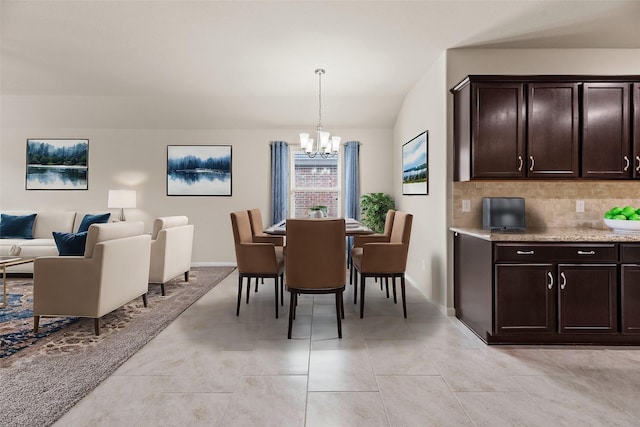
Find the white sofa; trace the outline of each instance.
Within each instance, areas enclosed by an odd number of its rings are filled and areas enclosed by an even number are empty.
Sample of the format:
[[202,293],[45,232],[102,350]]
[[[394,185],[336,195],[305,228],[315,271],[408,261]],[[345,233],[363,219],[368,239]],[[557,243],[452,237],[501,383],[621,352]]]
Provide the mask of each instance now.
[[142,296],[145,307],[148,287],[150,256],[150,234],[144,234],[144,222],[117,222],[116,223],[94,224],[89,227],[84,256],[44,257],[37,258],[34,263],[34,309],[34,331],[37,333],[40,316],[72,316],[95,318],[95,333],[99,336],[99,318],[138,297]]
[[[1,213],[12,215],[25,215],[37,213],[33,228],[33,239],[8,239],[0,238],[0,256],[5,256],[9,255],[10,248],[15,245],[21,248],[20,257],[29,257],[54,256],[59,255],[52,233],[53,231],[62,232],[76,232],[85,215],[88,214],[105,213],[105,211],[99,212],[59,211],[5,211]],[[8,268],[7,271],[11,273],[33,273],[33,263],[29,263]]]
[[161,286],[162,295],[165,295],[165,283],[183,273],[185,281],[189,281],[189,273],[191,262],[194,228],[193,224],[188,224],[188,217],[184,216],[171,216],[155,218],[152,230],[151,243],[151,258],[149,274],[149,283],[160,284]]

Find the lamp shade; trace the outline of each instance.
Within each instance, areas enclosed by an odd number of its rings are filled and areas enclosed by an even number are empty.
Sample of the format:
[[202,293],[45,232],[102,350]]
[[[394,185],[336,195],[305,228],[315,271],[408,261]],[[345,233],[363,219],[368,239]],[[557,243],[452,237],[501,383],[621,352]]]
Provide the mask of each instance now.
[[109,190],[108,197],[108,208],[136,208],[136,190]]

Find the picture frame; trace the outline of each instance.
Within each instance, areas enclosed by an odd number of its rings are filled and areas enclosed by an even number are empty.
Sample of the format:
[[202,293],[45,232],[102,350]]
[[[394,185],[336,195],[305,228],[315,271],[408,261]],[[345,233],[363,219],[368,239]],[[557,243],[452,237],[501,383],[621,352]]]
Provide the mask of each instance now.
[[428,180],[429,176],[428,159],[428,129],[410,140],[402,146],[402,195],[428,195]]
[[47,138],[39,139],[31,138],[26,140],[26,161],[25,190],[88,190],[88,153],[89,139],[70,138],[66,139],[58,138]]
[[232,145],[167,145],[167,179],[166,184],[167,196],[232,196]]

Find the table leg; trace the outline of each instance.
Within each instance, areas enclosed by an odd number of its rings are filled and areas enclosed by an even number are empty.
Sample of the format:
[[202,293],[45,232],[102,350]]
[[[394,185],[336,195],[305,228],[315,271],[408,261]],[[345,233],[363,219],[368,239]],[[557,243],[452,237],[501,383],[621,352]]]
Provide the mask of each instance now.
[[7,299],[6,280],[6,265],[2,265],[2,272],[3,292],[3,299],[2,304],[0,308],[6,308],[7,306]]

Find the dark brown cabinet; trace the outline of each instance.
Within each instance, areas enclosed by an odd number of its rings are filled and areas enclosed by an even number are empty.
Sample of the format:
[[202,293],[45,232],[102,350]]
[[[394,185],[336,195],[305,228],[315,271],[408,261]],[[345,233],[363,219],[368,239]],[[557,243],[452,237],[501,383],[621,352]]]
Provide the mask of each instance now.
[[523,84],[513,83],[478,83],[471,86],[471,110],[473,127],[472,134],[471,155],[472,178],[519,178],[524,176],[524,91]]
[[495,298],[496,334],[524,333],[553,333],[556,328],[555,282],[552,264],[496,264],[495,269]]
[[640,245],[636,244],[623,244],[621,247],[621,273],[620,290],[621,312],[621,325],[623,334],[636,334],[640,333]]
[[579,172],[579,85],[575,83],[529,83],[527,93],[527,177],[542,178],[578,178]]
[[640,176],[640,82],[640,76],[582,76],[578,75],[518,76],[470,75],[451,89],[454,99],[454,181],[485,179],[576,179],[583,178],[606,179],[626,179]]
[[[457,317],[487,343],[627,343],[640,344],[640,327],[640,245],[625,245],[614,243],[558,243],[492,242],[468,235],[459,235],[454,238],[454,301]],[[631,264],[630,250],[635,251],[637,264]],[[625,252],[628,264],[622,264]]]
[[629,83],[583,83],[582,117],[582,177],[606,179],[625,178],[631,177],[632,168],[629,111],[630,107],[629,95],[630,87]]

